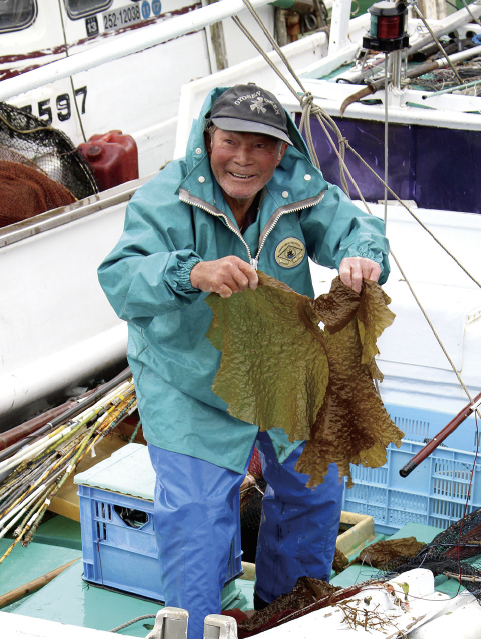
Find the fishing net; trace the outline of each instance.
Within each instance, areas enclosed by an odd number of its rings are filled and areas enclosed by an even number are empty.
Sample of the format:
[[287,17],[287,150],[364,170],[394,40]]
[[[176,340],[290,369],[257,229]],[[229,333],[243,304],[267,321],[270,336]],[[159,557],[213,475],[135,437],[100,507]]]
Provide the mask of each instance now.
[[267,483],[263,478],[261,464],[258,451],[255,447],[249,466],[247,475],[240,489],[240,513],[241,535],[243,553],[244,561],[254,562],[256,553],[258,532],[261,520],[262,500]]
[[52,209],[72,203],[76,200],[71,192],[62,185],[54,181],[42,171],[32,167],[31,163],[2,160],[2,151],[0,147],[0,227],[15,223]]
[[12,160],[12,156],[6,157],[12,151],[22,156],[21,164],[28,162],[40,169],[52,179],[62,185],[78,200],[98,192],[95,180],[84,157],[77,150],[70,139],[62,132],[46,124],[38,118],[8,104],[0,102],[0,145],[4,150],[0,159]]
[[248,472],[240,490],[240,506],[241,526],[251,528],[255,530],[259,529],[262,504],[262,498],[267,484],[263,478],[261,464],[259,454],[255,447],[249,466]]
[[[432,71],[417,78],[413,78],[409,80],[409,84],[412,88],[427,91],[439,91],[458,86],[459,82],[453,71],[449,67]],[[481,57],[476,57],[463,64],[459,64],[456,68],[459,76],[463,83],[467,84],[471,82],[481,80]],[[481,95],[481,84],[454,91],[453,94],[473,95],[474,96]]]
[[481,509],[477,509],[436,536],[432,542],[423,549],[413,558],[402,557],[388,562],[383,569],[388,573],[394,573],[399,574],[420,567],[431,570],[435,576],[442,575],[448,578],[453,578],[476,597],[481,605]]
[[240,507],[241,525],[251,528],[258,529],[260,522],[262,503],[262,499],[266,484],[265,480],[257,479],[248,473],[240,491]]

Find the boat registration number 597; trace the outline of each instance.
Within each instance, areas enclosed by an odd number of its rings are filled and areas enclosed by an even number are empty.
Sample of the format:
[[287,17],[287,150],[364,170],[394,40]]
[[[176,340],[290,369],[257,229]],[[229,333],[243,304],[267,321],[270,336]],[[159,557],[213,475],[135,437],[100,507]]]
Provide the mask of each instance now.
[[104,31],[108,31],[118,29],[131,24],[140,22],[142,19],[140,8],[138,4],[126,6],[120,8],[105,12],[102,15],[104,27]]

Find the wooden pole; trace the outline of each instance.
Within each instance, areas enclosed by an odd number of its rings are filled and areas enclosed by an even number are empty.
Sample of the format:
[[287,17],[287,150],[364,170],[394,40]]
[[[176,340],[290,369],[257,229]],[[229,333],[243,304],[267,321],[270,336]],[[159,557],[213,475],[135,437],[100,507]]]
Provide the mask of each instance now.
[[474,399],[472,405],[471,403],[466,406],[436,435],[432,438],[430,442],[413,457],[399,472],[402,477],[406,477],[423,461],[468,417],[473,413],[473,408],[481,398],[481,392]]
[[47,573],[42,576],[23,585],[1,596],[0,597],[0,609],[38,590],[56,577],[70,566],[81,558],[81,556],[63,565],[58,568]]

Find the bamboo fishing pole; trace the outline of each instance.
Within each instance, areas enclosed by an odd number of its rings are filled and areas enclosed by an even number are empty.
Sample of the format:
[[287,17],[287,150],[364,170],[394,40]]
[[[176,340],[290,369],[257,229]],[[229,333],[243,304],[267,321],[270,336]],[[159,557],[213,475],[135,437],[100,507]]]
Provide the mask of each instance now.
[[[118,406],[114,406],[103,416],[98,420],[99,424],[93,427],[90,432],[86,435],[80,444],[74,456],[65,470],[63,475],[57,484],[52,488],[43,505],[39,511],[35,520],[31,526],[30,531],[24,540],[23,545],[27,545],[30,541],[51,501],[52,500],[84,456],[90,449],[86,450],[89,440],[93,439],[94,442],[106,434],[106,428],[101,426],[105,418],[112,412],[110,425],[114,421],[113,427],[125,413],[123,402]],[[126,408],[136,402],[135,398],[122,400],[128,404]],[[99,425],[103,430],[98,432]]]
[[[69,463],[63,475],[57,484],[50,490],[30,527],[22,543],[25,547],[32,539],[34,534],[38,528],[39,524],[52,500],[79,463],[97,441],[105,435],[123,418],[129,407],[133,406],[132,411],[136,405],[136,397],[131,399],[127,398],[117,407],[113,407],[113,412],[117,411],[117,415],[113,415],[111,422],[92,438],[92,432],[86,435],[73,459]],[[94,439],[88,447],[87,446],[91,438]]]
[[[31,464],[35,466],[34,470],[37,474],[25,491],[9,502],[8,507],[1,515],[0,521],[9,529],[23,516],[23,520],[15,531],[16,539],[0,559],[0,564],[8,557],[16,545],[23,539],[23,545],[28,545],[52,499],[83,458],[101,438],[110,432],[124,417],[126,413],[130,414],[136,407],[135,389],[132,380],[122,383],[106,393],[93,407],[77,416],[77,421],[71,429],[66,430],[63,423],[54,432],[63,434],[60,438],[49,444],[48,448],[39,450],[36,446],[37,456],[21,463],[20,466]],[[98,417],[92,427],[87,424],[96,417]],[[25,468],[27,475],[31,472],[31,468]],[[17,475],[18,468],[12,473]],[[86,435],[83,429],[88,429]],[[4,534],[8,531],[4,528]]]
[[15,547],[22,539],[24,535],[29,531],[30,525],[34,521],[34,517],[31,513],[43,503],[44,497],[35,504],[35,508],[30,511],[23,521],[21,525],[22,529],[20,529],[18,535],[14,541],[9,547],[2,557],[0,557],[0,564],[9,556]]
[[15,467],[24,464],[40,454],[42,452],[50,449],[55,445],[65,440],[69,433],[78,429],[79,425],[87,424],[95,415],[102,411],[115,395],[121,393],[129,387],[129,381],[124,381],[114,389],[109,391],[105,396],[94,404],[91,408],[84,411],[73,420],[65,425],[61,424],[57,429],[46,435],[38,441],[28,445],[10,458],[0,462],[0,472],[12,471]]
[[[40,467],[43,473],[39,474],[36,480],[25,488],[21,494],[17,498],[18,491],[15,491],[15,499],[7,502],[7,506],[0,516],[3,518],[10,511],[17,506],[18,503],[25,500],[40,484],[48,479],[48,476],[60,466],[66,464],[69,458],[73,454],[75,446],[75,442],[71,443],[70,444],[70,448],[64,452],[56,462],[51,459],[47,459]],[[22,491],[22,486],[18,489]],[[43,470],[45,465],[47,467]],[[51,483],[50,481],[46,483]]]
[[[50,453],[59,454],[59,448],[64,442],[68,442],[72,438],[74,434],[82,430],[85,425],[97,414],[101,411],[104,410],[110,401],[115,398],[119,389],[122,392],[133,388],[133,384],[124,383],[115,389],[114,394],[110,393],[91,410],[84,419],[82,419],[76,424],[67,429],[60,428],[60,432],[65,434],[59,439],[54,436],[54,443],[50,445],[47,449],[43,451],[42,455],[46,456]],[[3,513],[3,516],[20,501],[30,492],[35,489],[38,484],[42,481],[49,470],[53,470],[60,463],[62,463],[62,458],[58,463],[51,466],[51,463],[47,459],[48,469],[44,475],[31,484],[18,498],[16,501],[11,502]],[[17,468],[16,474],[21,471],[26,462]],[[64,450],[62,456],[68,454],[68,450]],[[34,463],[35,458],[29,461]],[[94,424],[93,428],[96,428],[97,424]]]
[[[35,431],[35,436],[42,435],[61,424],[65,423],[92,405],[101,397],[116,386],[128,379],[132,374],[129,367],[128,367],[114,378],[108,382],[98,387],[89,396],[87,393],[74,401],[74,405],[52,419]],[[0,461],[2,461],[17,451],[24,446],[24,438],[9,446],[5,447],[0,444],[0,448],[6,448],[0,451]],[[25,425],[31,423],[27,422]]]
[[79,557],[67,563],[21,586],[0,596],[0,609],[15,602],[29,594],[31,594],[39,589],[51,581],[57,576],[80,559],[82,557]]

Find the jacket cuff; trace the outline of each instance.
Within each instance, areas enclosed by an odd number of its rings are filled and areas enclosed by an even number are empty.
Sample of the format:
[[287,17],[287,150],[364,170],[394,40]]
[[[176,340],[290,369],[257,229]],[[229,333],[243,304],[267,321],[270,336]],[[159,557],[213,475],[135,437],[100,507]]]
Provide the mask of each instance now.
[[191,256],[184,262],[179,265],[178,276],[178,290],[185,292],[198,292],[199,289],[194,288],[191,283],[190,276],[191,271],[194,266],[198,263],[202,261],[199,257],[195,256]]
[[343,258],[350,257],[355,257],[366,258],[377,263],[382,267],[383,265],[383,255],[378,253],[376,255],[370,248],[366,248],[362,249],[358,249],[353,251],[348,249],[343,257]]

